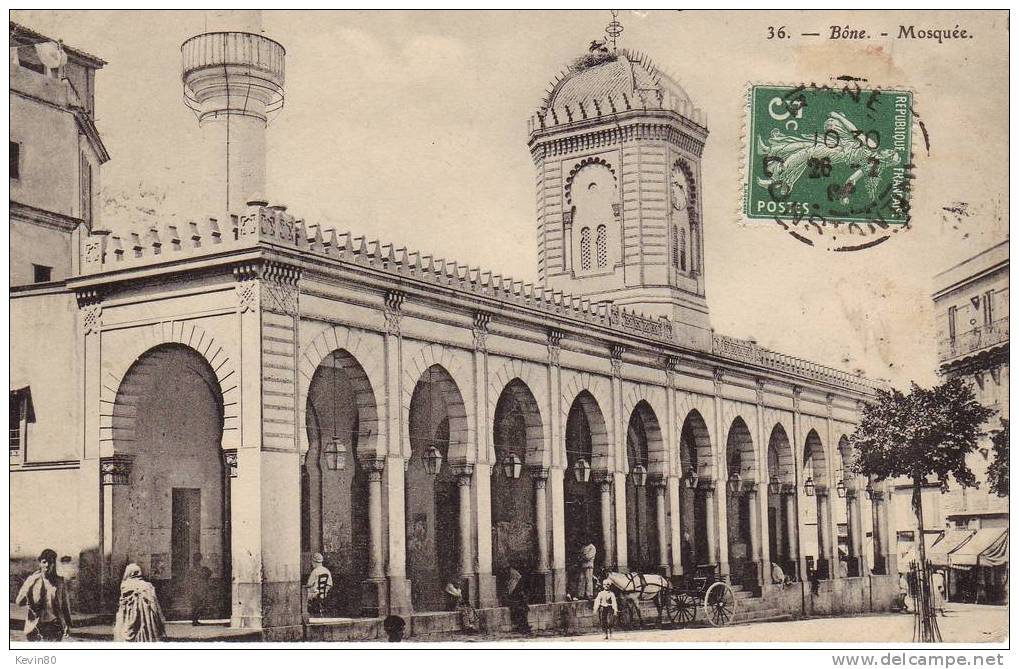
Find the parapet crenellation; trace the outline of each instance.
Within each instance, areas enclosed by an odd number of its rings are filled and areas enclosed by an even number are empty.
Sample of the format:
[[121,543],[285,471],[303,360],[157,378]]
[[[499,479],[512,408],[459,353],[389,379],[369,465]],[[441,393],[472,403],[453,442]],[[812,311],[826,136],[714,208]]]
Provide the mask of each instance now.
[[593,119],[633,110],[646,111],[662,110],[675,112],[701,129],[707,132],[707,119],[703,111],[688,101],[661,90],[640,90],[632,97],[623,92],[615,94],[606,94],[604,98],[591,98],[570,104],[542,108],[528,119],[528,134],[589,119]]
[[[667,343],[678,344],[675,326],[666,315],[655,318],[604,302],[597,302],[489,271],[379,241],[306,223],[286,212],[287,208],[254,201],[244,213],[188,222],[184,225],[168,225],[122,235],[94,233],[84,243],[82,274],[86,276],[220,255],[225,253],[276,246],[343,263],[363,266],[463,292],[493,298],[533,310],[611,328]],[[712,354],[868,393],[876,387],[874,383],[862,377],[759,347],[752,341],[713,334]]]

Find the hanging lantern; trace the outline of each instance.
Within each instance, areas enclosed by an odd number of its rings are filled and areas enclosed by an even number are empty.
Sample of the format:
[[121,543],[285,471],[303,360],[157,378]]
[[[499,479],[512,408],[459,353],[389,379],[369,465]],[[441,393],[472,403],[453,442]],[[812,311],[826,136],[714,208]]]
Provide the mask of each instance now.
[[338,436],[335,436],[327,442],[325,449],[325,458],[327,468],[332,471],[341,471],[345,469],[347,447]]
[[433,445],[426,450],[422,457],[425,469],[428,474],[435,476],[440,472],[443,457],[438,448]]
[[697,487],[699,478],[697,468],[692,466],[687,472],[684,478],[684,483],[688,489],[696,489]]
[[521,458],[514,453],[511,452],[503,457],[501,464],[505,475],[507,479],[518,479],[521,474],[523,464]]
[[847,494],[847,487],[844,480],[840,478],[836,485],[836,493],[839,498],[845,498]]
[[779,495],[781,492],[782,485],[781,481],[777,475],[772,475],[769,480],[768,487],[769,494],[775,495]]
[[585,458],[579,458],[574,463],[573,468],[573,472],[575,479],[578,483],[586,483],[590,480],[591,470],[591,466]]
[[814,482],[812,477],[807,477],[804,483],[804,491],[807,496],[811,497],[815,495],[815,487]]
[[742,480],[739,471],[733,470],[730,474],[727,480],[727,489],[734,494],[738,494],[742,488]]
[[635,487],[640,488],[646,485],[648,474],[647,468],[642,464],[637,463],[631,470],[631,479]]

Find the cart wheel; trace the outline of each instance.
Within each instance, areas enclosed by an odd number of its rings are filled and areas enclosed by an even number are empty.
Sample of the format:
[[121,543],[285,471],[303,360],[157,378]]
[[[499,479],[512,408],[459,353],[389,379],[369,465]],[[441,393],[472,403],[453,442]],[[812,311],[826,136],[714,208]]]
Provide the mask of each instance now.
[[672,622],[682,625],[686,625],[691,623],[696,619],[697,606],[696,602],[692,596],[685,592],[681,592],[672,595],[670,599],[669,617]]
[[736,600],[734,592],[728,584],[720,581],[711,585],[705,594],[704,607],[707,618],[713,626],[723,626],[731,623],[735,616],[736,610]]

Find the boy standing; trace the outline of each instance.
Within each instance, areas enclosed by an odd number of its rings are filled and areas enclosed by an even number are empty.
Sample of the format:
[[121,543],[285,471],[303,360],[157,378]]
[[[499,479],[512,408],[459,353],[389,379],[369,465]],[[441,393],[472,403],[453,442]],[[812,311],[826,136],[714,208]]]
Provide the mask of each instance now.
[[604,634],[606,639],[610,638],[615,618],[618,613],[618,607],[616,598],[611,589],[611,581],[607,579],[602,584],[603,588],[594,599],[593,608],[594,613],[599,617]]
[[71,617],[69,597],[65,581],[56,571],[57,554],[54,550],[47,548],[39,556],[40,569],[29,576],[21,587],[15,602],[17,606],[27,606],[29,610],[24,630],[28,641],[60,641],[70,635]]

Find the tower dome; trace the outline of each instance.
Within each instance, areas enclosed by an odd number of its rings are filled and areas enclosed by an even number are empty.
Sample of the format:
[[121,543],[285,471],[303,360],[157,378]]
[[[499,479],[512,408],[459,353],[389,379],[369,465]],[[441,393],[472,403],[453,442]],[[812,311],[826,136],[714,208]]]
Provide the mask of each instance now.
[[556,81],[537,112],[534,130],[631,110],[663,110],[672,111],[703,127],[705,123],[701,109],[695,108],[690,97],[680,84],[656,67],[646,55],[630,50],[621,49],[608,53],[591,53],[580,58]]

